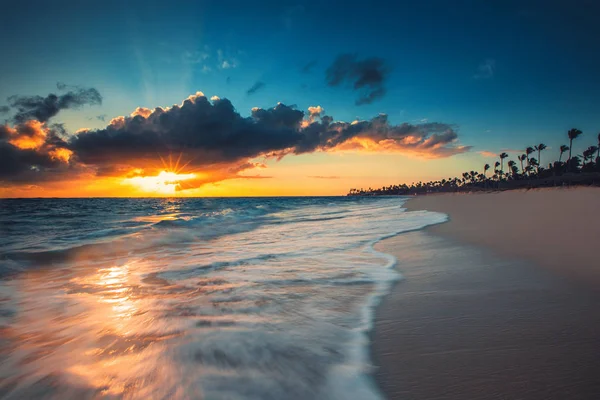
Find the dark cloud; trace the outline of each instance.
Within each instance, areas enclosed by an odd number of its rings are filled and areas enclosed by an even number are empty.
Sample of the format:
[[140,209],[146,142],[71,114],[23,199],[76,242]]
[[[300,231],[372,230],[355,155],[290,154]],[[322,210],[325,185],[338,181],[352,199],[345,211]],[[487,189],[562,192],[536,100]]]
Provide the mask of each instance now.
[[297,143],[301,135],[297,129],[305,113],[281,104],[269,110],[254,109],[251,117],[245,118],[236,112],[230,101],[226,99],[216,99],[212,103],[203,95],[198,94],[184,101],[181,106],[174,106],[168,109],[157,108],[145,116],[139,115],[116,118],[105,129],[83,132],[74,137],[70,144],[71,148],[82,162],[92,164],[120,163],[124,160],[145,164],[144,160],[155,162],[158,154],[184,152],[197,165],[230,162],[249,157],[253,157],[265,151],[283,150]]
[[210,101],[201,92],[170,108],[138,109],[128,116],[114,118],[104,129],[81,131],[65,140],[66,133],[61,125],[50,125],[32,120],[12,127],[0,125],[0,181],[29,181],[51,179],[68,171],[91,171],[100,176],[127,176],[157,173],[162,169],[161,159],[168,159],[170,155],[177,155],[177,165],[186,165],[186,171],[205,171],[196,179],[182,183],[181,189],[197,187],[207,183],[241,177],[258,178],[263,175],[240,174],[266,166],[255,161],[259,157],[281,158],[291,154],[301,154],[319,151],[388,151],[409,153],[424,157],[446,157],[468,151],[469,147],[458,145],[455,127],[445,123],[390,124],[386,115],[381,114],[369,120],[349,122],[336,121],[319,106],[310,107],[306,113],[293,107],[280,103],[269,109],[253,108],[250,117],[241,117],[229,100],[215,97]]
[[7,106],[1,106],[0,109],[0,113],[8,113],[10,110],[11,109]]
[[361,60],[354,54],[340,54],[334,61],[330,67],[326,70],[326,81],[328,85],[333,87],[342,86],[349,86],[358,93],[358,97],[355,102],[357,105],[368,104],[384,96],[386,92],[384,85],[389,74],[390,68],[383,59],[374,57]]
[[246,91],[247,95],[251,95],[264,88],[266,85],[265,83],[261,81],[257,81],[255,84]]
[[68,171],[71,152],[66,149],[66,143],[61,137],[60,125],[55,127],[59,130],[50,128],[39,122],[33,120],[11,127],[4,125],[0,125],[0,181],[27,182],[52,180],[55,176]]
[[304,73],[310,73],[315,65],[317,64],[317,62],[316,60],[312,60],[304,65],[301,69],[301,72]]
[[451,155],[465,151],[469,148],[455,146],[457,135],[452,125],[436,123],[392,125],[383,114],[368,121],[334,122],[332,117],[325,115],[321,107],[310,107],[309,114],[281,103],[270,109],[254,108],[250,117],[242,118],[228,99],[217,99],[211,102],[202,94],[189,97],[182,105],[166,109],[158,108],[146,114],[114,119],[106,129],[81,132],[70,141],[69,147],[82,163],[100,165],[127,163],[133,166],[156,161],[157,154],[172,153],[185,153],[195,167],[223,163],[235,163],[266,154],[282,156],[291,153],[298,154],[330,150],[353,139],[367,139],[374,143],[387,142],[388,148],[425,153],[432,157]]
[[411,124],[407,123],[396,125],[390,124],[385,113],[366,121],[343,122],[333,122],[332,117],[325,115],[321,116],[302,130],[302,139],[292,151],[297,154],[321,150],[325,151],[334,149],[343,150],[391,151],[409,152],[425,157],[433,158],[450,156],[468,151],[470,147],[456,145],[458,136],[453,126],[448,124],[438,123]]
[[[17,111],[13,118],[15,122],[20,123],[30,120],[37,120],[41,122],[45,122],[56,115],[62,110],[67,109],[76,109],[86,105],[96,105],[102,103],[102,97],[96,89],[92,88],[75,88],[61,95],[51,94],[45,97],[37,96],[10,96],[8,100],[10,107]],[[57,86],[62,90],[68,87],[58,82]]]

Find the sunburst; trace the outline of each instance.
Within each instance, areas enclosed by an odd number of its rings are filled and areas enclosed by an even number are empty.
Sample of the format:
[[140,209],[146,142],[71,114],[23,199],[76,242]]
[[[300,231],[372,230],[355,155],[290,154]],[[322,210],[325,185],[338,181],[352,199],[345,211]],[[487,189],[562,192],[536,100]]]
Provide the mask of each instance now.
[[192,159],[182,164],[181,162],[183,155],[181,151],[174,163],[172,153],[169,153],[168,162],[159,154],[158,156],[161,161],[163,169],[157,175],[151,176],[137,176],[124,179],[124,183],[131,185],[144,192],[165,195],[174,195],[181,189],[184,182],[198,178],[196,171],[185,171],[185,168],[194,160]]

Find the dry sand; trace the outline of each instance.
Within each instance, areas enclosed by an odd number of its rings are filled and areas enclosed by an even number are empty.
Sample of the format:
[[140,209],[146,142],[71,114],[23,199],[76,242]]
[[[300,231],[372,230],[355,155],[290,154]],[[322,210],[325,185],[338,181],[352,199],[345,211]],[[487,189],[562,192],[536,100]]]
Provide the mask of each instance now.
[[429,232],[493,249],[496,253],[532,261],[539,266],[551,269],[564,277],[578,279],[580,283],[589,283],[593,289],[600,290],[600,188],[578,188],[566,189],[549,189],[510,191],[482,194],[456,194],[421,196],[411,200],[407,204],[408,210],[422,210],[439,211],[450,215],[451,223],[444,224],[429,228]]
[[409,209],[425,209],[448,213],[452,221],[421,231],[408,233],[380,242],[377,249],[398,256],[398,268],[404,277],[378,307],[373,337],[373,359],[378,368],[376,378],[385,395],[391,399],[600,399],[600,293],[597,286],[600,264],[597,260],[600,219],[598,215],[600,189],[573,189],[467,195],[446,195],[419,197],[408,202]]

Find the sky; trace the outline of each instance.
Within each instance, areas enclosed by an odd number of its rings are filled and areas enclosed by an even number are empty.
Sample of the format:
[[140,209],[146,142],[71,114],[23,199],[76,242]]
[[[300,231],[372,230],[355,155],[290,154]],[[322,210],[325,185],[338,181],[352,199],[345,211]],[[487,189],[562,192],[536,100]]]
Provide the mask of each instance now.
[[347,190],[447,178],[494,163],[495,155],[506,150],[513,159],[527,147],[543,142],[549,147],[542,157],[557,159],[559,145],[568,143],[566,132],[573,127],[584,131],[573,147],[576,153],[595,143],[600,126],[600,37],[597,24],[600,6],[596,1],[403,1],[393,2],[214,1],[20,2],[3,7],[0,74],[0,197],[339,195]]

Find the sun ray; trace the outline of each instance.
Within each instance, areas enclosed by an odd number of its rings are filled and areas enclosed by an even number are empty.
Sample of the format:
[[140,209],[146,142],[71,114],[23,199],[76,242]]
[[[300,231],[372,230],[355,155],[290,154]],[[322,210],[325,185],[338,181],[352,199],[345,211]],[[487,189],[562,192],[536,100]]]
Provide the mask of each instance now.
[[157,154],[161,161],[165,170],[168,169],[168,168],[165,161],[162,156],[158,153]]
[[182,171],[183,171],[183,169],[189,165],[194,159],[191,159],[185,163],[178,171],[175,171],[178,173]]
[[180,172],[179,165],[181,159],[183,154],[183,152],[180,152],[179,157],[177,159],[174,170],[176,174]]

